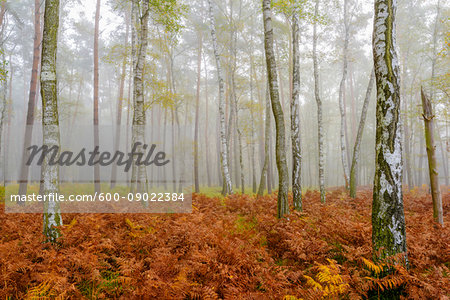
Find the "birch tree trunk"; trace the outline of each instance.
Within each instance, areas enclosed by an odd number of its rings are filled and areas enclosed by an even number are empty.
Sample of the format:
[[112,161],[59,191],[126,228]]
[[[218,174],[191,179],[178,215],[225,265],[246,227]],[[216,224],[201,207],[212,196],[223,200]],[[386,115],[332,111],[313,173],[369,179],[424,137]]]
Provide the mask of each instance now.
[[[144,104],[144,95],[143,72],[144,64],[146,57],[146,53],[148,42],[147,38],[148,32],[149,5],[148,1],[133,0],[133,9],[135,16],[135,30],[135,38],[137,38],[135,48],[135,62],[133,84],[133,104],[134,111],[133,118],[132,141],[132,146],[136,145],[136,153],[144,153],[143,145],[145,144],[145,130],[146,118]],[[138,154],[133,157],[131,192],[145,192],[147,188],[147,178],[146,169],[144,165],[137,166],[136,162]]]
[[265,121],[264,144],[264,159],[262,171],[257,196],[263,196],[265,188],[266,182],[268,178],[269,159],[270,143],[269,137],[270,133],[270,111],[271,110],[270,103],[270,97],[269,90],[267,87],[266,91],[265,112]]
[[197,88],[196,95],[195,118],[195,122],[194,145],[194,178],[195,192],[198,193],[200,192],[199,181],[199,159],[198,155],[199,145],[198,139],[199,141],[199,112],[200,92],[201,70],[201,65],[202,43],[202,38],[201,33],[198,33],[198,39],[197,70]]
[[271,0],[263,0],[264,41],[267,69],[269,85],[270,96],[276,128],[276,160],[279,177],[279,183],[277,207],[277,217],[281,218],[288,214],[289,214],[288,191],[288,171],[286,157],[286,145],[284,116],[280,101],[278,88],[277,75],[277,69],[273,45],[273,34],[272,21]]
[[19,195],[23,195],[27,193],[27,185],[28,181],[29,167],[26,163],[27,153],[27,149],[30,147],[32,135],[34,119],[34,114],[37,95],[36,93],[38,82],[38,71],[40,56],[41,35],[40,22],[40,0],[35,0],[34,23],[34,38],[32,71],[30,83],[29,95],[27,113],[25,130],[23,151],[20,176]]
[[[319,83],[319,74],[317,52],[317,22],[315,20],[313,27],[313,59],[314,77],[315,97],[317,105],[318,128],[318,132],[319,166],[319,182],[321,198],[321,202],[324,204],[326,200],[324,180],[324,146],[323,144],[324,134],[322,118],[322,102],[320,98]],[[315,11],[314,15],[316,20],[318,19],[319,0],[316,0],[315,7]]]
[[[56,70],[57,36],[59,24],[59,0],[45,0],[44,24],[41,59],[41,71],[40,82],[41,86],[42,108],[43,140],[43,145],[49,148],[57,146],[59,150],[60,143],[57,92],[57,77]],[[43,232],[46,238],[45,242],[56,243],[61,235],[58,226],[62,226],[62,220],[60,212],[59,202],[51,201],[44,201]],[[50,155],[46,155],[41,168],[41,188],[42,186],[41,194],[47,195],[59,192],[59,165],[49,164]]]
[[348,13],[348,0],[344,0],[344,29],[345,33],[343,55],[343,71],[342,78],[340,83],[339,96],[339,106],[341,119],[340,126],[340,136],[341,154],[341,158],[344,174],[345,184],[346,190],[349,186],[348,165],[347,159],[346,124],[346,109],[344,99],[345,85],[347,74],[348,63],[347,59],[348,51],[349,36]]
[[350,197],[356,198],[357,180],[357,174],[358,166],[360,155],[360,149],[362,137],[365,125],[366,117],[370,99],[373,85],[375,78],[375,74],[372,69],[371,73],[362,109],[360,120],[354,147],[350,175]]
[[216,34],[216,28],[213,13],[211,0],[208,0],[209,10],[210,24],[210,28],[213,45],[214,55],[215,57],[218,76],[219,88],[219,110],[220,132],[220,158],[221,162],[222,174],[224,185],[223,194],[225,195],[233,193],[231,179],[229,171],[228,162],[228,147],[226,137],[225,119],[224,102],[224,87],[219,51],[218,53],[218,48]]
[[[99,126],[98,106],[99,98],[98,100],[99,76],[98,48],[99,30],[100,1],[101,0],[97,0],[95,18],[94,43],[94,99],[93,114],[94,136],[94,147],[99,147],[99,131],[98,124]],[[100,194],[100,165],[95,163],[94,168],[94,178],[95,192]]]
[[299,101],[300,85],[300,63],[299,42],[299,22],[298,7],[296,6],[292,17],[293,63],[292,75],[293,81],[292,87],[291,112],[291,129],[292,151],[292,161],[293,165],[292,182],[293,202],[295,210],[301,211],[302,209],[301,171],[301,158],[302,160],[301,152],[300,129]]
[[442,201],[439,183],[439,178],[437,161],[436,156],[436,147],[434,139],[434,117],[432,107],[432,103],[425,94],[422,87],[421,90],[421,95],[422,103],[425,134],[426,148],[428,160],[429,170],[430,185],[433,204],[433,216],[436,222],[443,225],[443,212]]
[[400,70],[396,50],[396,25],[395,18],[397,7],[396,1],[388,0],[376,0],[373,34],[373,52],[377,91],[376,123],[376,153],[372,213],[372,237],[374,254],[382,258],[403,252],[404,262],[407,266],[406,241],[402,186],[402,174],[403,170],[402,159],[402,143],[400,120],[400,83],[399,76]]
[[[126,74],[127,56],[125,51],[124,58],[123,56],[121,75],[120,79],[119,94],[117,105],[116,128],[115,141],[115,151],[119,150],[121,134],[121,125],[123,105],[124,93],[125,80]],[[116,185],[117,171],[117,164],[112,164],[112,168],[111,179],[110,187],[112,188]],[[129,16],[127,13],[126,20],[126,26],[125,41],[124,46],[126,47],[128,43],[129,33]]]

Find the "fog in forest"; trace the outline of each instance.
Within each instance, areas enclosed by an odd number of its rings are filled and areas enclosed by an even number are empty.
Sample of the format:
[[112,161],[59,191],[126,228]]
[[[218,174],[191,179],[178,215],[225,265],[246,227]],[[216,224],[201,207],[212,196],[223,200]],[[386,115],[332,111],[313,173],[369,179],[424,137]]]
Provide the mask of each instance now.
[[[345,160],[350,170],[363,105],[373,67],[372,49],[373,1],[348,0],[347,12],[348,46],[346,42],[343,1],[323,1],[315,17],[313,1],[302,1],[299,15],[300,99],[299,116],[301,147],[301,181],[303,189],[319,187],[317,108],[315,96],[313,69],[313,23],[317,25],[317,51],[319,92],[323,105],[324,161],[325,187],[342,186],[345,182],[341,153],[339,96],[341,91],[344,108]],[[148,30],[148,43],[143,73],[146,126],[170,143],[181,136],[176,131],[185,127],[194,136],[196,115],[198,119],[198,161],[200,189],[205,186],[222,186],[220,163],[219,87],[210,29],[208,1],[167,1],[167,12],[152,10]],[[404,174],[403,180],[410,188],[429,183],[420,93],[421,85],[433,103],[436,147],[440,183],[448,185],[449,120],[449,63],[448,56],[449,6],[445,1],[413,1],[399,0],[397,12],[397,52],[400,66],[402,134]],[[261,1],[229,0],[212,2],[224,85],[225,122],[229,154],[229,168],[234,189],[240,191],[242,172],[247,193],[259,186],[264,157],[267,81]],[[57,58],[58,110],[62,136],[67,136],[73,126],[92,124],[94,89],[94,30],[96,1],[61,0]],[[118,128],[122,128],[121,143],[131,143],[131,134],[125,134],[133,121],[132,37],[131,3],[126,1],[102,0],[100,5],[98,47],[99,64],[98,101],[98,115],[101,137],[113,140]],[[34,46],[35,24],[35,0],[8,1],[2,12],[1,40],[4,83],[0,89],[5,108],[2,133],[2,154],[9,150],[18,159],[27,121],[33,61]],[[292,63],[292,13],[286,1],[273,1],[274,47],[280,96],[286,131],[286,152],[290,179],[292,175],[291,133]],[[370,94],[356,175],[358,186],[372,186],[375,169],[376,86]],[[278,184],[275,156],[275,122],[270,112],[268,175],[272,189],[276,189]],[[34,103],[34,124],[40,123],[42,118],[42,103],[38,83]],[[40,30],[42,30],[44,4],[40,1]],[[348,63],[345,79],[342,84],[344,55]],[[116,125],[120,114],[121,126]]]

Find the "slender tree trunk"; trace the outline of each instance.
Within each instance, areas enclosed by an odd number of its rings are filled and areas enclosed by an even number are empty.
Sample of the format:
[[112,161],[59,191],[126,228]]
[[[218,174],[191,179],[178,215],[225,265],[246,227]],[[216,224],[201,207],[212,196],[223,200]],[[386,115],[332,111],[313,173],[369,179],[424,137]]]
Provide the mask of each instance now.
[[423,139],[420,139],[419,152],[419,159],[418,163],[419,167],[418,172],[418,180],[417,184],[420,185],[424,184],[423,177],[422,178],[423,172],[423,159],[425,155],[423,152],[423,150],[425,147]]
[[374,83],[375,78],[375,74],[372,69],[371,73],[363,105],[360,120],[354,147],[350,175],[350,197],[356,198],[357,180],[357,173],[360,155],[360,149],[362,137],[365,125],[366,117],[372,90]]
[[286,159],[286,148],[285,127],[283,111],[281,105],[278,91],[277,70],[273,45],[273,38],[272,17],[271,4],[270,0],[263,0],[264,40],[266,59],[270,96],[276,128],[276,159],[279,179],[279,183],[277,207],[277,217],[281,218],[288,214],[289,214],[288,191],[288,171]]
[[436,156],[436,147],[434,139],[434,118],[432,106],[431,102],[425,94],[422,87],[421,91],[421,95],[423,111],[423,115],[425,127],[425,134],[426,148],[428,160],[429,170],[430,185],[433,204],[433,216],[436,222],[443,225],[443,213],[441,193],[439,183],[439,178],[437,161]]
[[200,94],[201,72],[201,66],[202,44],[202,37],[201,33],[198,33],[198,39],[197,72],[197,90],[196,95],[195,118],[195,122],[194,145],[194,178],[195,192],[198,193],[200,192],[199,181],[199,159],[198,155],[199,145],[199,116]]
[[208,76],[206,64],[206,56],[204,56],[203,61],[204,59],[205,80],[205,160],[206,164],[207,180],[208,187],[212,187],[211,178],[212,174],[211,174],[209,158],[209,144],[208,139],[209,117],[209,110],[208,103],[209,105],[208,90]]
[[2,1],[0,5],[0,21],[1,31],[4,32],[4,26],[3,22],[6,11],[6,1]]
[[211,34],[218,76],[219,88],[219,116],[220,124],[221,156],[221,160],[222,176],[224,180],[224,187],[223,194],[225,195],[233,193],[231,179],[228,167],[228,147],[226,137],[225,119],[224,104],[224,88],[221,65],[220,60],[220,56],[218,50],[215,21],[214,19],[211,0],[208,0],[209,9],[210,25]]
[[[240,173],[241,189],[241,193],[244,194],[245,194],[245,186],[244,167],[243,160],[242,141],[242,134],[239,128],[237,128],[238,139],[239,149],[239,155]],[[237,115],[236,116],[237,118]]]
[[345,85],[347,74],[348,61],[347,60],[348,49],[349,37],[349,29],[347,12],[348,8],[348,0],[344,0],[344,27],[345,33],[343,55],[343,73],[342,78],[340,83],[339,98],[339,106],[341,118],[340,133],[341,158],[344,174],[345,186],[348,190],[349,185],[348,166],[347,158],[346,123],[346,111],[344,95],[345,93]]
[[[120,146],[121,132],[122,108],[123,106],[124,92],[126,73],[127,57],[125,53],[123,58],[119,89],[119,95],[117,105],[116,125],[115,144],[115,151],[118,151]],[[110,187],[112,188],[116,185],[117,171],[117,164],[112,164],[111,182]],[[129,33],[129,17],[127,14],[126,19],[126,30],[124,46],[126,47],[128,43]]]
[[29,170],[29,166],[25,163],[27,156],[27,150],[31,143],[32,134],[34,119],[34,115],[36,99],[36,93],[38,82],[38,72],[40,56],[41,35],[40,22],[40,0],[35,0],[34,23],[34,45],[32,69],[29,93],[28,105],[24,139],[24,143],[21,167],[20,177],[19,194],[23,195],[27,193],[27,187]]
[[263,196],[265,188],[266,180],[269,188],[270,184],[269,185],[270,180],[267,180],[269,171],[269,156],[270,138],[269,140],[270,132],[270,112],[271,108],[270,101],[270,95],[268,86],[266,90],[265,117],[265,123],[264,146],[264,160],[259,186],[257,196]]
[[[144,105],[144,89],[143,72],[148,42],[147,38],[148,32],[149,5],[148,1],[133,0],[134,9],[131,10],[137,15],[136,17],[134,26],[138,26],[135,30],[135,34],[137,38],[137,42],[135,52],[135,61],[133,87],[133,106],[134,110],[133,119],[132,142],[133,148],[136,147],[136,153],[144,153],[145,135],[146,115]],[[133,158],[132,171],[132,178],[131,191],[140,193],[147,191],[147,177],[145,165],[137,165],[137,155]]]
[[[48,148],[60,146],[57,91],[56,56],[57,50],[57,36],[59,24],[59,0],[46,0],[45,4],[44,23],[41,60],[41,71],[40,82],[41,86],[42,108],[43,142],[43,146],[47,146]],[[43,232],[47,242],[56,243],[61,234],[58,227],[62,225],[62,220],[60,212],[59,202],[55,201],[44,201]],[[59,192],[59,169],[57,165],[49,164],[50,155],[46,155],[41,168],[41,177],[42,187],[41,194],[46,195]]]
[[[321,202],[325,204],[326,198],[325,192],[324,175],[324,144],[323,146],[324,134],[322,116],[322,102],[320,98],[319,83],[319,70],[317,54],[317,20],[313,26],[313,60],[315,91],[315,97],[317,105],[318,127],[318,137],[319,159],[318,157],[319,165],[319,182],[321,198]],[[316,0],[315,7],[315,20],[318,16],[319,4],[319,0]]]
[[436,126],[437,128],[438,135],[440,148],[441,156],[443,162],[442,166],[443,168],[445,181],[445,185],[448,186],[449,184],[448,161],[447,155],[446,151],[443,146],[442,139],[440,136],[440,131],[438,126]]
[[[132,88],[133,74],[133,70],[134,68],[133,63],[130,66],[128,84],[127,106],[127,110],[126,117],[127,115],[126,124],[126,137],[125,135],[126,152],[129,153],[130,140],[129,136],[130,132],[130,123],[131,103],[131,94]],[[126,181],[128,186],[131,187],[130,182],[130,172],[126,172]],[[132,48],[134,48],[134,41],[132,41]],[[134,56],[134,54],[131,55]]]
[[396,50],[395,29],[396,25],[395,18],[397,7],[396,2],[391,0],[376,0],[373,35],[373,50],[377,90],[376,125],[376,154],[372,212],[372,236],[374,256],[383,257],[403,253],[405,261],[402,263],[407,264],[405,223],[403,203],[402,180],[402,142],[400,122],[400,72]]
[[[251,69],[250,72],[250,95],[251,105],[250,109],[251,133],[251,138],[250,145],[248,145],[250,148],[249,152],[251,156],[251,161],[248,162],[251,163],[252,167],[252,190],[253,194],[255,194],[257,190],[256,175],[255,152],[255,125],[253,106],[254,101],[253,94],[253,80],[252,71]],[[253,68],[252,63],[252,61],[250,67],[252,69]],[[249,60],[252,60],[251,55]]]
[[[2,91],[1,89],[0,111],[0,159],[1,157],[1,153],[3,147],[6,150],[6,147],[2,146],[6,144],[7,143],[3,143],[2,136],[3,138],[3,130],[5,122],[6,119],[7,121],[7,105],[8,107],[7,98],[7,92],[8,88],[7,87],[8,83],[7,76],[5,76],[1,81]],[[6,171],[6,161],[4,165],[0,163],[0,166],[4,167],[0,169],[3,173],[3,177],[1,178],[0,179],[1,180],[5,178]],[[2,52],[2,61],[5,61],[5,54],[6,53]],[[1,23],[0,23],[1,26],[3,24]]]
[[292,76],[293,80],[292,84],[291,113],[291,129],[292,151],[292,161],[293,165],[292,182],[292,186],[294,209],[300,211],[302,210],[302,201],[301,178],[301,161],[302,157],[301,155],[300,132],[299,98],[300,88],[300,63],[299,42],[299,21],[298,8],[296,7],[292,17],[293,47],[293,67]]
[[[412,177],[413,175],[411,171],[411,158],[410,141],[409,124],[408,120],[409,118],[408,113],[409,115],[408,108],[408,97],[406,97],[406,86],[407,70],[409,51],[409,47],[408,47],[404,56],[403,61],[401,88],[403,101],[403,111],[404,116],[403,123],[403,137],[405,169],[405,173],[402,179],[407,182],[407,187],[409,190],[413,188],[413,181]],[[413,83],[415,79],[413,79],[412,82]]]
[[[97,0],[95,18],[94,43],[94,102],[93,113],[94,135],[94,147],[99,147],[99,121],[98,106],[99,98],[98,94],[99,84],[99,73],[98,50],[99,28],[100,7],[101,1]],[[95,192],[100,194],[100,167],[97,163],[94,167],[94,176]]]

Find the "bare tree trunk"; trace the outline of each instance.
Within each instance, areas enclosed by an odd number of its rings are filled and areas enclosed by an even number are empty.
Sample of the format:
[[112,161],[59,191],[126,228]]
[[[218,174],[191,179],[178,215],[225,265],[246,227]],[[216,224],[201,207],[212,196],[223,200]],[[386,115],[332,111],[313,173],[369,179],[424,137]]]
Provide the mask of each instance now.
[[[134,79],[133,94],[134,111],[133,118],[132,143],[133,147],[136,147],[136,153],[144,153],[143,145],[145,144],[145,131],[146,117],[144,105],[144,94],[143,71],[145,61],[148,42],[147,38],[148,32],[149,5],[148,1],[133,0],[134,9],[133,10],[136,17],[134,26],[139,28],[135,28],[135,34],[137,38],[135,53]],[[145,192],[147,189],[147,177],[145,165],[137,165],[137,155],[133,157],[132,172],[132,177],[131,192]]]
[[[5,75],[0,81],[1,83],[1,96],[0,105],[0,160],[1,158],[2,145],[5,149],[4,145],[8,144],[2,141],[4,124],[5,124],[5,120],[7,119],[7,105],[8,107],[7,98],[7,93],[8,87],[7,89],[8,82],[6,74]],[[6,173],[6,161],[4,166],[1,162],[0,164],[1,168],[0,169],[3,173],[3,177],[0,178],[0,180],[4,179],[4,177]],[[2,54],[2,61],[5,61],[5,54],[2,50],[1,56]],[[0,20],[0,25],[2,25],[2,20]],[[2,6],[3,4],[2,8],[3,10],[4,3],[3,1]]]
[[40,22],[40,0],[35,0],[34,23],[34,38],[32,71],[30,84],[28,104],[24,140],[20,177],[19,194],[23,195],[27,193],[27,189],[29,166],[25,163],[27,155],[27,150],[30,146],[31,142],[34,119],[35,104],[37,96],[36,93],[38,82],[38,72],[40,56],[41,35]]
[[400,122],[400,83],[399,76],[400,70],[396,50],[395,29],[396,25],[395,18],[397,7],[396,1],[386,0],[376,0],[373,35],[373,50],[377,90],[376,125],[376,154],[372,212],[372,238],[374,255],[381,258],[402,253],[404,258],[403,264],[407,265],[405,222],[403,205],[402,176],[403,169],[402,162],[402,140]]
[[302,209],[301,171],[301,161],[302,157],[301,154],[300,131],[299,99],[300,87],[300,63],[299,42],[299,20],[298,9],[296,6],[292,17],[293,63],[293,67],[292,76],[293,80],[292,85],[291,112],[291,129],[292,151],[292,161],[293,165],[292,182],[293,202],[295,210],[301,211]]
[[209,9],[210,25],[211,34],[212,38],[213,46],[217,69],[219,86],[219,113],[220,125],[221,155],[221,160],[222,174],[224,181],[224,187],[223,194],[225,195],[233,193],[231,179],[228,167],[228,147],[226,137],[225,119],[224,104],[224,88],[221,65],[220,60],[220,56],[218,50],[215,21],[214,19],[211,0],[208,0]]
[[271,111],[270,102],[270,95],[268,87],[266,90],[265,117],[265,123],[264,146],[264,162],[260,179],[260,181],[257,196],[263,196],[265,188],[266,180],[268,184],[268,188],[270,187],[269,180],[267,180],[268,176],[269,168],[269,156],[270,138],[269,140],[270,132],[270,109]]
[[348,62],[347,60],[349,37],[349,29],[347,12],[348,8],[348,0],[344,0],[344,26],[345,34],[343,54],[343,73],[342,78],[340,83],[339,98],[339,106],[341,118],[340,135],[341,154],[341,158],[344,174],[345,186],[348,190],[349,184],[348,168],[347,157],[347,144],[346,137],[347,139],[346,130],[346,111],[344,99],[345,88],[345,84],[347,73]]
[[440,136],[440,131],[438,126],[436,126],[437,128],[439,141],[441,156],[443,163],[443,168],[445,181],[445,185],[448,186],[449,184],[448,164],[448,162],[447,153],[443,146],[442,139]]
[[[255,125],[253,106],[254,101],[253,96],[253,79],[252,72],[250,69],[250,96],[251,104],[252,104],[250,108],[251,128],[251,137],[250,146],[249,144],[250,149],[248,152],[251,156],[251,161],[248,162],[251,163],[252,169],[252,193],[256,193],[257,189],[256,176],[255,152],[255,139],[256,141],[255,132]],[[252,59],[250,55],[251,66],[250,64],[250,66],[251,70],[253,68],[252,63]]]
[[197,65],[197,90],[196,95],[195,118],[195,122],[194,145],[194,178],[195,192],[198,193],[200,192],[199,181],[199,159],[198,155],[199,145],[199,114],[200,91],[201,75],[201,66],[202,44],[202,36],[200,32],[198,34],[198,49],[197,60],[198,58]]
[[[241,189],[241,193],[244,194],[245,194],[245,185],[244,170],[242,144],[242,134],[239,128],[237,128],[238,137],[239,151],[239,155],[240,173]],[[235,116],[237,117],[237,115]],[[235,119],[237,120],[237,118]]]
[[425,134],[426,148],[428,160],[429,170],[430,185],[433,204],[433,216],[436,222],[443,225],[443,214],[442,201],[439,183],[439,178],[437,161],[436,156],[436,147],[434,139],[434,118],[432,106],[431,102],[425,94],[422,86],[421,91],[421,95],[423,111],[423,115],[425,127]]
[[[313,63],[314,71],[315,93],[315,97],[317,105],[318,127],[318,131],[319,165],[319,182],[321,198],[321,202],[325,203],[326,200],[324,178],[324,147],[323,143],[324,135],[322,117],[322,102],[320,98],[319,83],[319,69],[317,55],[317,22],[315,20],[313,27]],[[315,7],[315,18],[317,21],[318,14],[319,4],[319,0],[316,0]]]
[[[129,139],[130,129],[130,122],[131,102],[131,95],[133,76],[133,70],[134,68],[133,63],[131,63],[129,73],[130,73],[128,81],[128,89],[127,102],[127,106],[126,133],[126,137],[125,135],[126,143],[126,152],[129,153],[130,137]],[[130,176],[129,172],[126,172],[126,181],[130,188]],[[132,48],[134,48],[134,41],[132,41]],[[134,54],[131,55],[134,57]]]
[[212,175],[210,170],[209,153],[208,131],[209,125],[209,110],[208,106],[209,102],[208,93],[208,76],[206,64],[206,56],[204,56],[204,60],[205,80],[205,160],[206,164],[207,180],[208,187],[212,187],[211,178]]
[[366,117],[370,99],[373,85],[374,85],[375,75],[374,70],[372,70],[371,73],[363,105],[360,120],[354,147],[351,167],[350,178],[350,197],[354,198],[356,197],[357,181],[357,173],[360,155],[360,149],[362,137],[365,125]]
[[289,214],[288,191],[288,171],[286,159],[286,150],[285,125],[283,111],[281,105],[278,91],[277,70],[273,45],[273,36],[272,19],[271,4],[270,0],[263,0],[264,40],[266,59],[270,96],[276,128],[276,158],[279,180],[277,208],[277,217],[281,218],[288,214]]
[[[127,58],[126,54],[124,54],[121,73],[119,91],[119,96],[117,104],[116,128],[115,141],[115,151],[118,151],[120,146],[121,131],[122,109],[123,105],[124,91],[126,72]],[[117,171],[117,164],[112,164],[111,182],[110,187],[112,188],[116,185]],[[126,19],[126,28],[125,41],[124,45],[127,46],[129,35],[129,17],[127,14]]]
[[[41,86],[42,108],[43,142],[43,146],[59,148],[60,144],[58,110],[56,62],[57,44],[57,36],[59,24],[59,0],[45,0],[44,26],[42,43],[41,66],[41,73],[40,80]],[[60,212],[59,202],[55,201],[44,201],[43,232],[47,242],[56,243],[61,235],[58,227],[62,225],[62,220]],[[46,155],[41,168],[41,177],[42,187],[41,194],[46,195],[59,192],[59,169],[57,165],[49,164],[50,155]]]
[[[98,126],[99,124],[98,106],[99,98],[98,100],[99,77],[98,49],[99,30],[99,26],[100,6],[101,1],[97,0],[95,18],[94,44],[94,102],[93,113],[94,135],[94,147],[99,147],[99,130]],[[100,167],[97,163],[94,167],[94,176],[95,192],[100,194]]]

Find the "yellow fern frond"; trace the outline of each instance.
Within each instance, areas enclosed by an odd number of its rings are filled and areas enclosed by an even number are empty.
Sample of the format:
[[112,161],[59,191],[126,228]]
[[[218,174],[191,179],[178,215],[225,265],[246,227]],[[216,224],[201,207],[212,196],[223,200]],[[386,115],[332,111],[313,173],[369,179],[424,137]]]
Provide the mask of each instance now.
[[379,275],[384,269],[385,265],[384,263],[377,264],[368,260],[364,258],[362,258],[364,265],[371,271],[375,273],[375,275]]
[[307,284],[311,286],[315,289],[321,290],[321,291],[323,290],[322,285],[315,281],[312,277],[305,275],[304,276],[307,280]]

